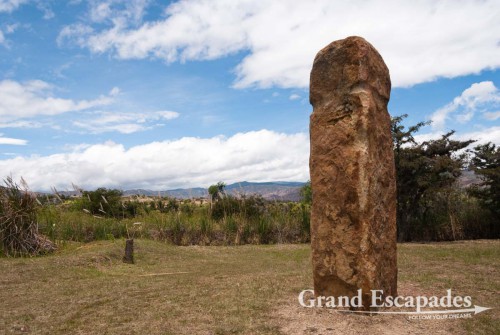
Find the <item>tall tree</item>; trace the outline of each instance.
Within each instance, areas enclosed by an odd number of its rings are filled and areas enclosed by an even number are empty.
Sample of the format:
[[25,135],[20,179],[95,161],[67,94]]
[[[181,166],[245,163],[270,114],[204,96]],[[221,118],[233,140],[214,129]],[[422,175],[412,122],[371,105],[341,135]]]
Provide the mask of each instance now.
[[208,188],[208,192],[211,198],[211,202],[219,200],[225,193],[225,189],[226,185],[224,182],[220,181],[216,184],[212,185]]
[[454,131],[447,132],[439,139],[417,143],[413,136],[420,128],[429,124],[429,122],[421,122],[406,129],[402,122],[406,115],[402,115],[392,119],[392,131],[394,146],[397,181],[397,206],[398,240],[403,241],[412,239],[412,233],[416,227],[412,227],[418,220],[427,224],[432,224],[425,221],[429,206],[429,200],[439,192],[444,192],[447,187],[451,187],[460,175],[465,162],[466,155],[460,151],[475,141],[458,141],[450,139]]
[[472,187],[471,192],[473,195],[480,199],[483,206],[489,209],[495,214],[497,218],[500,218],[500,145],[498,147],[490,142],[489,143],[476,146],[472,151],[474,155],[471,161],[471,165],[475,172],[481,177],[481,184]]
[[312,182],[308,181],[300,188],[300,193],[302,202],[306,204],[311,204],[312,202],[312,194],[311,183]]
[[[408,117],[407,113],[402,115],[391,118],[391,130],[393,142],[394,153],[397,184],[397,214],[398,240],[401,240],[408,230],[408,217],[412,202],[418,198],[417,194],[412,193],[412,190],[419,188],[416,181],[408,176],[408,171],[416,173],[423,162],[417,158],[420,156],[411,147],[418,145],[413,136],[420,128],[430,124],[430,121],[426,122],[420,122],[407,128],[402,124],[403,120]],[[415,196],[414,199],[410,199],[412,194]]]

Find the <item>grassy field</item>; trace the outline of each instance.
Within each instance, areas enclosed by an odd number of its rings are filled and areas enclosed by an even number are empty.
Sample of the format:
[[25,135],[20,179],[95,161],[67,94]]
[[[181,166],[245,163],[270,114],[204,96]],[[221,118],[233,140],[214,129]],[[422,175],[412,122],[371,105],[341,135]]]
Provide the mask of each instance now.
[[308,334],[425,334],[429,333],[450,334],[500,334],[499,294],[500,290],[500,241],[477,241],[424,244],[399,244],[399,295],[444,295],[446,289],[453,288],[453,294],[471,295],[474,304],[495,308],[465,320],[409,320],[404,316],[371,316],[345,315],[333,310],[304,309],[298,305],[297,296],[301,290],[312,287],[309,245],[295,245],[195,246],[181,247],[148,240],[136,240],[136,265],[122,264],[124,240],[90,242],[89,244],[69,243],[63,246],[53,255],[35,258],[0,258],[0,334]]

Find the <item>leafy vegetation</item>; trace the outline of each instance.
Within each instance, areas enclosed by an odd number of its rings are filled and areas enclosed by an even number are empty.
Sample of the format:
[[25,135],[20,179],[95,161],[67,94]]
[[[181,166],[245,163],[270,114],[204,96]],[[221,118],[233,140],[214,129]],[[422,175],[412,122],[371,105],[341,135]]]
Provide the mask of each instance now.
[[465,238],[496,238],[499,234],[490,228],[495,213],[479,206],[479,201],[457,185],[458,179],[467,165],[467,154],[464,149],[475,141],[470,140],[464,141],[452,140],[453,131],[443,134],[440,139],[426,141],[419,143],[414,139],[413,134],[428,123],[422,122],[408,128],[403,126],[402,122],[406,115],[392,118],[392,130],[397,178],[397,213],[398,241],[431,240],[455,240]]
[[212,185],[208,188],[208,192],[211,198],[212,203],[213,202],[221,199],[225,194],[225,189],[226,185],[225,183],[221,181],[214,185]]
[[275,243],[293,243],[309,241],[309,206],[301,203],[283,202],[270,202],[258,196],[251,196],[238,198],[226,195],[210,205],[202,200],[181,200],[169,198],[147,198],[121,199],[121,205],[114,208],[134,208],[134,215],[124,215],[121,211],[112,211],[119,214],[118,217],[101,215],[101,205],[96,206],[98,213],[81,206],[89,202],[85,198],[67,199],[62,203],[55,204],[48,202],[38,208],[38,219],[40,230],[56,241],[78,241],[85,242],[133,236],[139,238],[147,238],[164,241],[178,245],[221,245]]
[[495,144],[487,143],[488,144],[479,145],[474,148],[473,153],[474,155],[471,162],[472,167],[482,180],[480,184],[473,187],[470,192],[480,200],[482,205],[490,210],[495,214],[497,218],[500,218],[500,147],[496,147]]
[[300,194],[302,198],[302,202],[305,204],[311,205],[312,203],[312,194],[311,183],[309,179],[300,190]]
[[[44,235],[57,242],[74,241],[86,242],[125,237],[147,238],[165,241],[178,245],[223,245],[287,243],[306,242],[310,241],[310,208],[312,200],[311,182],[306,183],[300,190],[302,201],[297,203],[291,202],[268,201],[259,196],[231,196],[225,192],[226,185],[223,181],[208,187],[209,203],[204,199],[183,200],[161,197],[123,197],[121,190],[101,188],[93,191],[79,190],[80,196],[68,198],[57,193],[37,197],[25,187],[21,188],[8,177],[5,188],[0,189],[0,236],[4,254],[37,254],[53,250],[53,245]],[[438,139],[418,143],[414,137],[415,132],[429,123],[422,122],[407,128],[402,125],[405,115],[392,118],[392,130],[397,178],[397,220],[399,241],[431,240],[450,240],[480,238],[498,238],[500,221],[500,149],[491,143],[476,146],[471,152],[464,149],[474,141],[459,141],[451,139],[453,132],[449,132]],[[468,164],[482,179],[481,183],[466,190],[457,185],[458,178]]]

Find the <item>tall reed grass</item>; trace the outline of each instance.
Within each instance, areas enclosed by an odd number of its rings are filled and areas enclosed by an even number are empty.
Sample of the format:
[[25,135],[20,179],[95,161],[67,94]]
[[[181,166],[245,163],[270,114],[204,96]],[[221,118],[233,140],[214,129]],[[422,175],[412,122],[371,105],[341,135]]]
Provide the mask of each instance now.
[[97,216],[82,210],[76,210],[70,201],[61,205],[45,204],[37,213],[40,230],[53,240],[60,241],[80,241],[84,242],[127,237],[146,238],[165,241],[177,245],[226,245],[309,242],[309,206],[305,204],[266,201],[261,198],[252,197],[245,199],[227,198],[220,201],[222,211],[214,215],[214,209],[207,204],[201,205],[186,201],[178,201],[174,199],[166,199],[161,202],[167,205],[158,206],[158,200],[135,206],[141,208],[147,205],[147,210],[138,210],[138,214],[132,217],[118,218]]
[[37,221],[37,207],[38,205],[36,197],[29,189],[26,183],[21,178],[21,186],[14,182],[10,176],[4,182],[5,186],[0,188],[0,239],[3,253],[14,256],[37,255],[55,250],[55,245],[43,235],[39,233]]

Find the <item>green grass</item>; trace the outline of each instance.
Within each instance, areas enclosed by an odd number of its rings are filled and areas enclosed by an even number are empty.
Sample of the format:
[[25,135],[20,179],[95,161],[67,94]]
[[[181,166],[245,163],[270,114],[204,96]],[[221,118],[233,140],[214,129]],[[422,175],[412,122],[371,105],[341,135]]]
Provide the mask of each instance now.
[[399,280],[400,294],[443,294],[445,289],[452,287],[454,294],[471,295],[474,304],[496,308],[468,320],[407,322],[402,315],[396,319],[349,316],[297,308],[297,295],[301,290],[312,287],[310,256],[310,246],[303,244],[288,245],[202,246],[180,247],[146,239],[135,239],[135,265],[122,264],[124,240],[117,239],[113,241],[99,241],[85,244],[68,242],[52,255],[35,258],[0,258],[0,334],[163,334],[285,334],[283,327],[288,322],[279,311],[286,310],[291,320],[299,320],[301,325],[314,317],[328,318],[330,324],[347,322],[352,332],[363,333],[380,324],[386,327],[394,321],[401,327],[401,333],[432,333],[452,328],[453,333],[494,334],[500,332],[498,296],[500,272],[500,241],[477,241],[467,242],[399,245]]
[[494,307],[498,310],[485,313],[464,321],[464,326],[469,334],[500,334],[500,319],[498,311],[499,306],[500,278],[500,244],[498,240],[490,241],[481,240],[477,241],[462,241],[443,243],[421,244],[399,244],[399,278],[401,282],[414,282],[433,294],[442,294],[447,289],[451,288],[454,294],[471,296],[475,305],[490,307]]
[[46,206],[39,208],[37,217],[40,231],[54,241],[69,241],[86,242],[128,237],[143,238],[164,241],[178,245],[231,245],[248,244],[303,243],[309,241],[309,207],[298,203],[273,203],[269,202],[259,215],[247,216],[243,213],[234,213],[226,215],[216,220],[211,217],[208,205],[198,206],[192,205],[192,211],[187,212],[177,211],[163,212],[153,209],[142,211],[135,217],[126,218],[103,217],[79,211],[67,206]]

